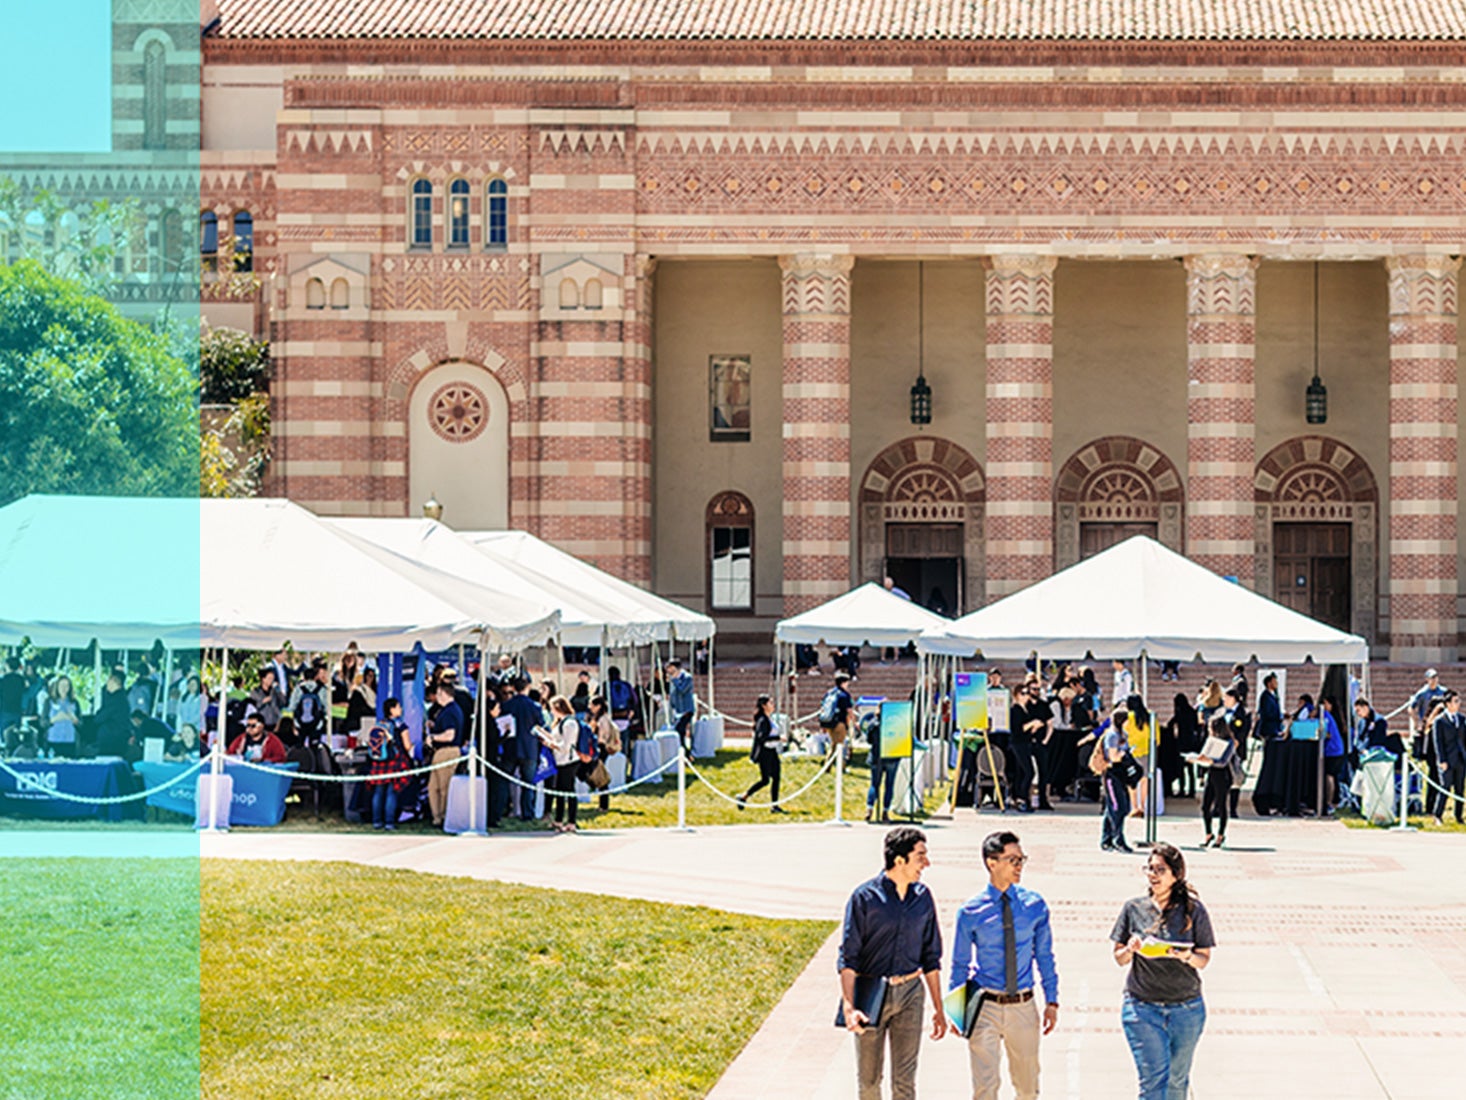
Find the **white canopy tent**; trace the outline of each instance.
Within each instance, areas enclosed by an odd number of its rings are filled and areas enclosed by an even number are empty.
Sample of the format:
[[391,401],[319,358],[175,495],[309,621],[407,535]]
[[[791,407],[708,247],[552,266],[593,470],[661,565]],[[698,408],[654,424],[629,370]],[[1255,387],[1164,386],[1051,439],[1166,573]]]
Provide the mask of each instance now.
[[926,631],[938,631],[950,626],[951,621],[889,591],[876,583],[867,583],[825,603],[777,623],[775,630],[775,642],[787,644],[825,644],[833,646],[868,645],[886,647],[901,647],[913,642]]
[[1146,655],[1151,659],[1227,663],[1253,660],[1277,664],[1367,662],[1368,646],[1363,638],[1329,627],[1223,578],[1149,538],[1138,535],[989,606],[922,634],[916,645],[921,653],[968,657],[980,653],[984,659],[1024,659],[1036,652],[1044,655],[1131,659]]

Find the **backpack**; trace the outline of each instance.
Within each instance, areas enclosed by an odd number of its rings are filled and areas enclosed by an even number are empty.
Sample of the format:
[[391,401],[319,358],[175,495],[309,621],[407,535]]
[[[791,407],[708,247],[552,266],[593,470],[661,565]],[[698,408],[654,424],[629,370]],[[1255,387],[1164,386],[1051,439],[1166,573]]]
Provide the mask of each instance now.
[[824,696],[819,710],[818,719],[821,728],[829,729],[837,725],[840,706],[840,698],[841,692],[838,687],[831,687]]
[[634,703],[634,696],[631,686],[627,681],[618,679],[610,682],[608,686],[608,696],[611,709],[618,712],[632,710]]
[[303,690],[295,713],[295,723],[298,730],[313,733],[317,731],[322,719],[322,704],[317,690]]
[[578,729],[576,748],[577,755],[582,763],[588,763],[595,759],[597,754],[597,742],[594,730],[587,722],[577,719]]

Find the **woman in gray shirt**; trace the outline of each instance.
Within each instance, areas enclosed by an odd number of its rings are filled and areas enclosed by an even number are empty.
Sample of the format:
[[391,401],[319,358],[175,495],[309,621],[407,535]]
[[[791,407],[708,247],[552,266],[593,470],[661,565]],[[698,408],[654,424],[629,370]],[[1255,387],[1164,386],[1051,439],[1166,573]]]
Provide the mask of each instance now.
[[1149,893],[1126,901],[1112,932],[1113,952],[1117,965],[1130,966],[1122,1010],[1122,1025],[1138,1071],[1140,1100],[1187,1100],[1191,1064],[1206,1018],[1199,972],[1207,966],[1215,943],[1209,915],[1185,877],[1185,859],[1177,848],[1164,843],[1153,846],[1146,865]]

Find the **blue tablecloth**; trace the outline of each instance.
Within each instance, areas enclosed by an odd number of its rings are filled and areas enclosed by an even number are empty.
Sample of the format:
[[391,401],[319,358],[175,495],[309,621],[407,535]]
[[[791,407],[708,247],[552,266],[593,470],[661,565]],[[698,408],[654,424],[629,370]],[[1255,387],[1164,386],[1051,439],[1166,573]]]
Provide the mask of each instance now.
[[[268,773],[244,766],[235,761],[225,760],[225,773],[233,779],[233,796],[229,820],[231,825],[269,826],[278,825],[284,816],[285,800],[294,777],[290,774]],[[149,805],[195,817],[198,775],[209,771],[207,763],[202,773],[191,774],[146,800]],[[135,766],[149,788],[163,786],[188,770],[189,765],[178,763],[147,764],[140,763]],[[299,768],[294,762],[269,766],[292,773]]]
[[0,771],[0,812],[24,816],[55,819],[95,817],[104,820],[117,821],[141,816],[141,805],[139,801],[99,806],[51,797],[53,791],[94,798],[122,796],[134,790],[130,769],[121,757],[103,757],[89,760],[6,760],[6,766],[25,777],[19,781],[5,771]]

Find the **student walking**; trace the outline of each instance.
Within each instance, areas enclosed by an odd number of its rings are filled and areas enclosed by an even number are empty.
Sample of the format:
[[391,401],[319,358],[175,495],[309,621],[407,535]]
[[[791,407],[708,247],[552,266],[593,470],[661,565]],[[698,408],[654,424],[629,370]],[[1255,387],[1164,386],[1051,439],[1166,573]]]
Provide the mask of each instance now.
[[748,800],[765,786],[770,786],[771,813],[786,813],[782,806],[778,805],[781,773],[781,762],[779,752],[779,736],[772,719],[772,701],[768,695],[760,695],[757,700],[752,745],[750,757],[760,768],[760,778],[742,795],[736,799],[739,810],[745,809]]
[[1139,1100],[1186,1100],[1193,1057],[1206,1020],[1200,973],[1208,964],[1215,941],[1208,912],[1187,880],[1184,857],[1176,847],[1162,843],[1152,848],[1146,866],[1149,892],[1126,902],[1112,931],[1113,955],[1118,966],[1130,966],[1120,1020],[1135,1063],[1139,1080]]
[[[941,939],[933,896],[919,880],[929,861],[924,833],[914,827],[900,826],[887,833],[884,843],[884,871],[856,888],[847,903],[837,964],[840,977],[843,1025],[856,1036],[858,1100],[881,1100],[886,1046],[891,1050],[891,1100],[914,1100],[926,988],[933,1001],[931,1038],[940,1039],[948,1029],[940,997]],[[883,1004],[873,1020],[856,1003],[858,989],[873,986],[884,989]]]
[[[1039,1094],[1039,1037],[1053,1032],[1059,1014],[1058,981],[1049,908],[1040,894],[1019,885],[1027,858],[1015,833],[1001,830],[986,837],[981,850],[989,878],[988,886],[959,909],[955,925],[949,987],[968,986],[968,998],[981,997],[968,1043],[974,1100],[997,1100],[1000,1083],[1000,1044],[1006,1050],[1010,1077],[1018,1100],[1034,1100]],[[1041,980],[1044,1004],[1041,1026],[1035,998],[1035,969]]]
[[[1206,834],[1202,847],[1214,846],[1220,849],[1225,843],[1231,790],[1234,778],[1233,770],[1236,759],[1236,747],[1228,720],[1220,715],[1212,719],[1209,728],[1209,738],[1223,742],[1225,747],[1213,758],[1202,754],[1196,758],[1197,765],[1205,770],[1206,778],[1203,792],[1202,811]],[[1214,817],[1218,822],[1220,828],[1213,829]]]

